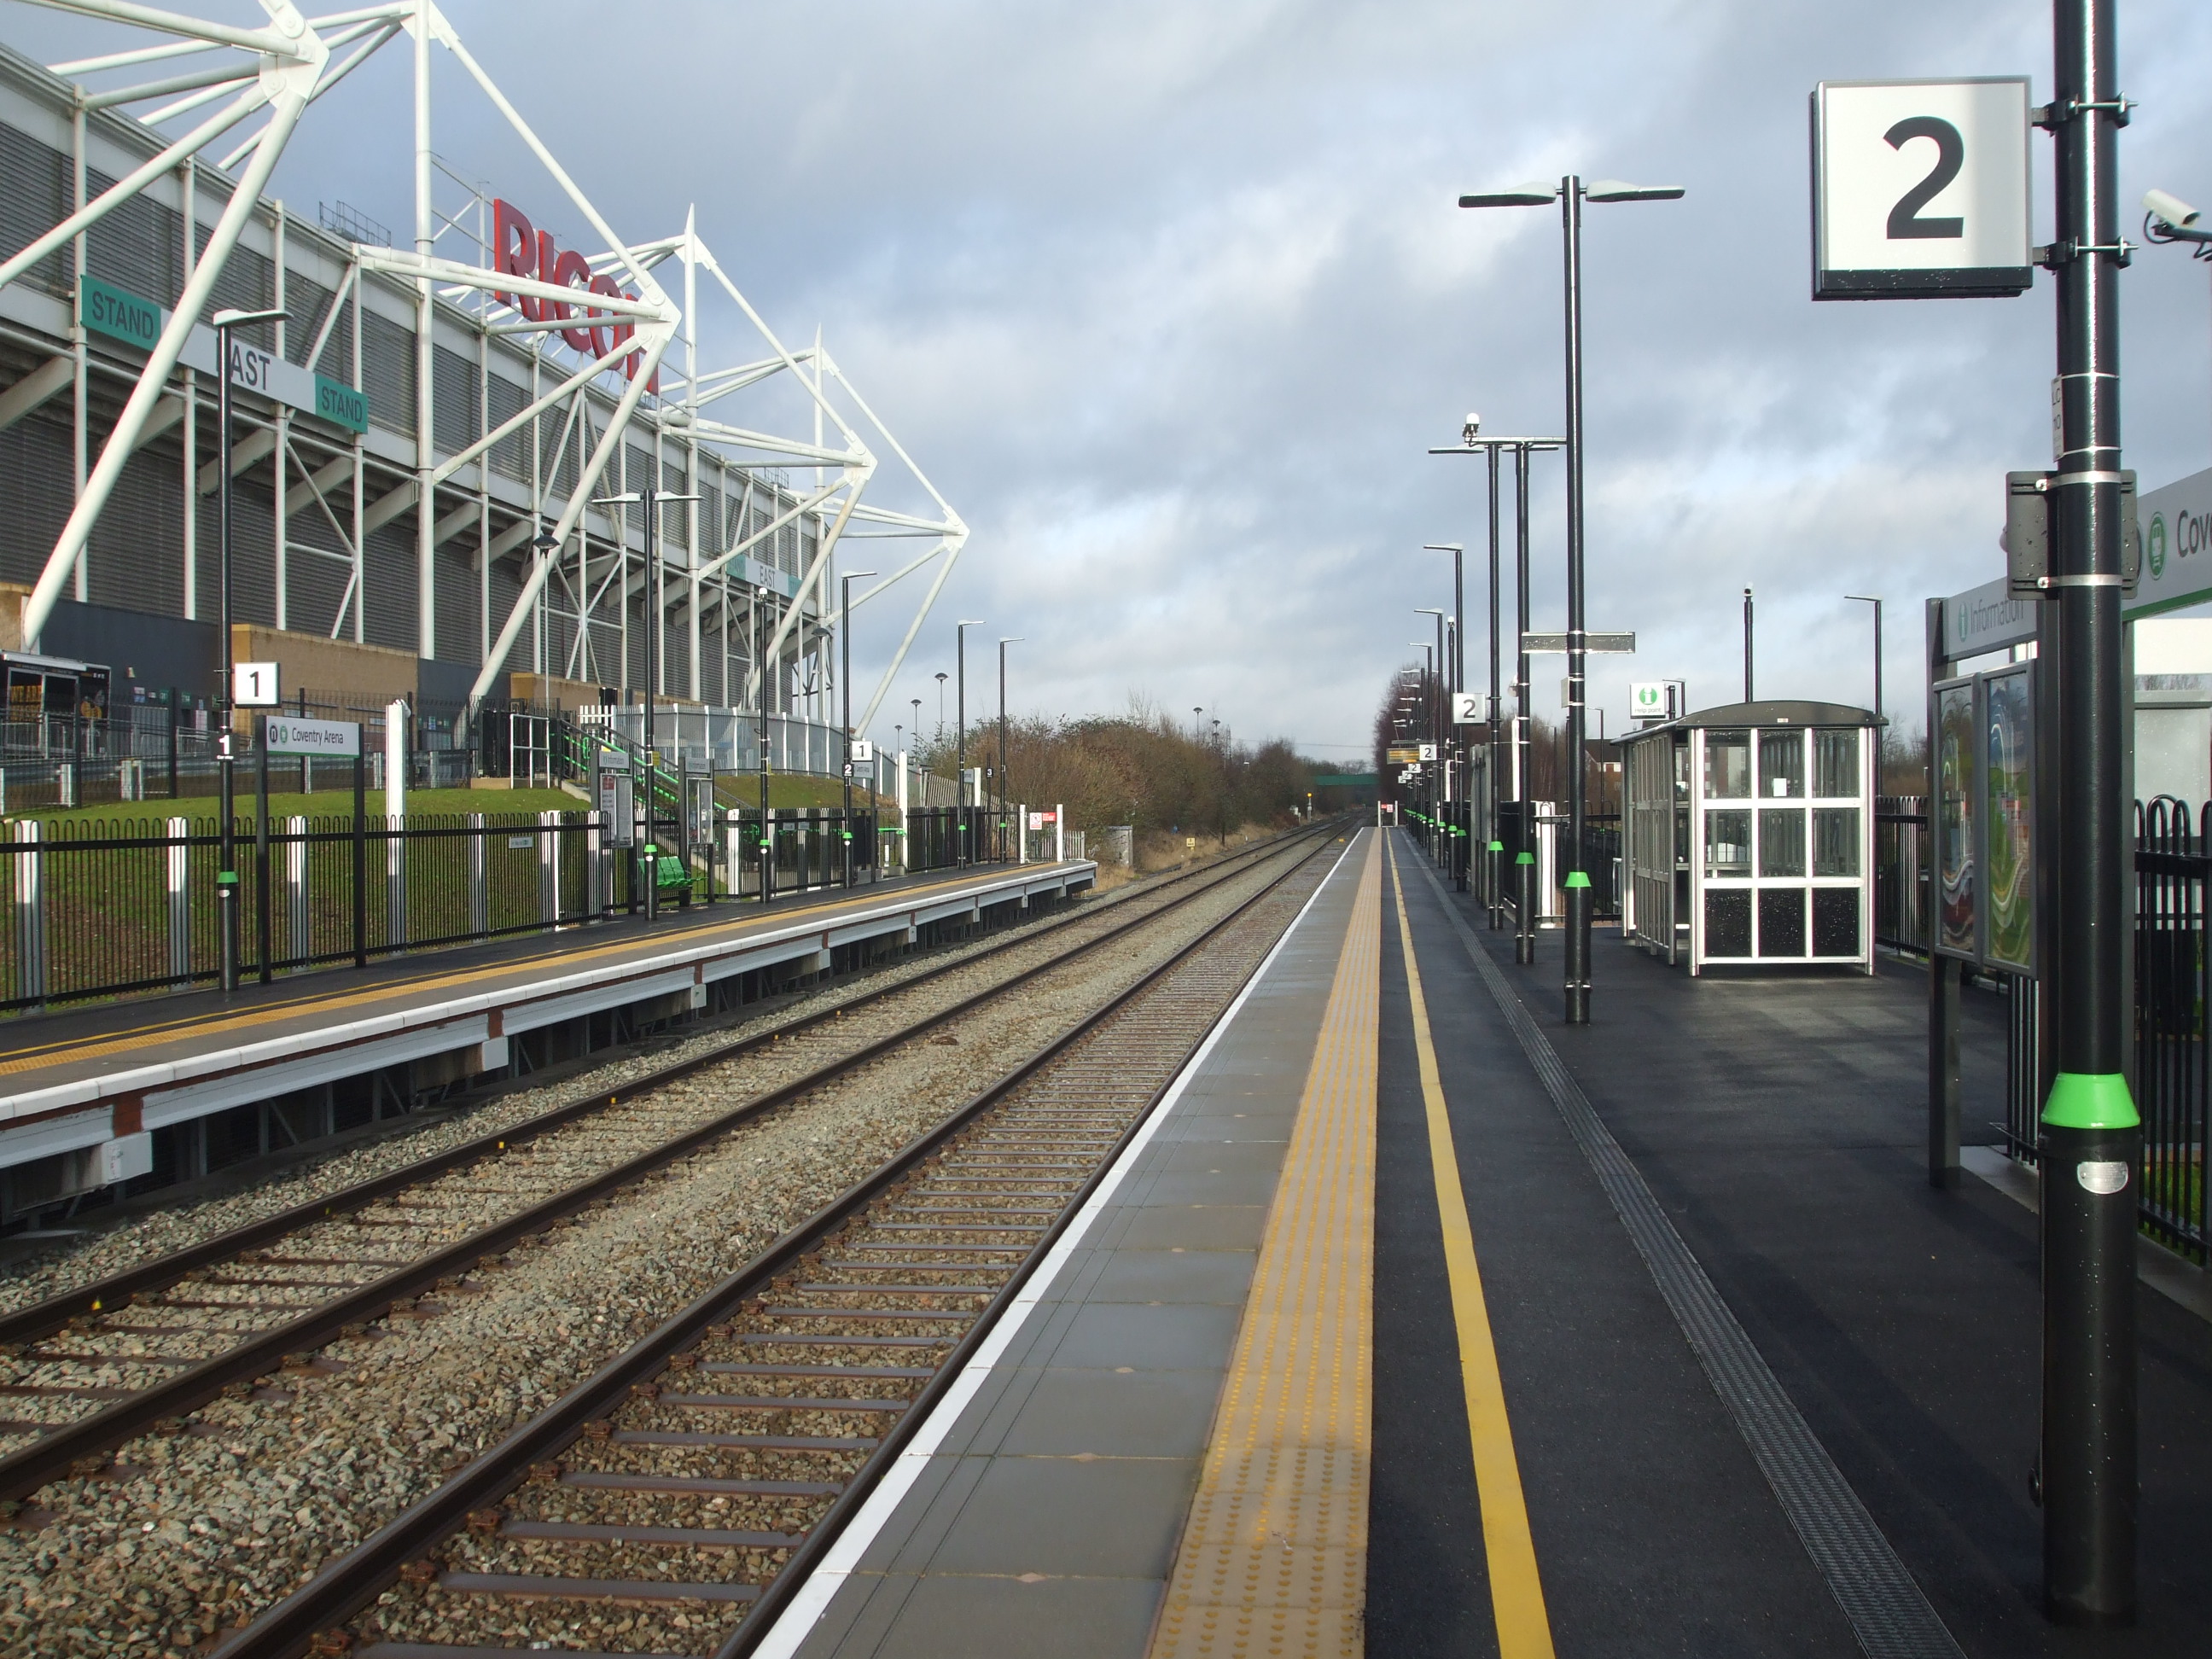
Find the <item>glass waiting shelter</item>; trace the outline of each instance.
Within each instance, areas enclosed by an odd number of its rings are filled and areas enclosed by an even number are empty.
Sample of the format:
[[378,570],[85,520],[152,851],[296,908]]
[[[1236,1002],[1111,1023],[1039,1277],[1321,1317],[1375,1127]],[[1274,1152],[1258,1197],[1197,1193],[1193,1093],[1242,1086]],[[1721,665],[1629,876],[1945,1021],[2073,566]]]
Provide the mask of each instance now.
[[1817,702],[1778,701],[1723,705],[1644,727],[1623,739],[1626,809],[1624,927],[1626,937],[1696,975],[1710,965],[1850,964],[1872,973],[1873,846],[1877,716],[1862,708]]

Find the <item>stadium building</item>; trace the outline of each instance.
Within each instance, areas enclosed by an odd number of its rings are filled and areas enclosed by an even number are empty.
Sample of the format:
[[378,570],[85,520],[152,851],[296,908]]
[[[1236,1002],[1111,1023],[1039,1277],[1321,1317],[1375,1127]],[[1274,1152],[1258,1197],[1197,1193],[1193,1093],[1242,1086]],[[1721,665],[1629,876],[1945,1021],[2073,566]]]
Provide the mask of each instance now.
[[[0,46],[0,646],[9,672],[9,781],[21,799],[58,744],[85,761],[88,796],[99,793],[100,761],[130,750],[133,709],[204,725],[221,661],[218,489],[225,464],[234,477],[234,654],[279,664],[288,706],[367,712],[406,699],[417,747],[479,770],[489,708],[638,704],[647,685],[685,707],[756,717],[720,721],[717,765],[757,765],[757,716],[774,715],[776,763],[832,770],[836,544],[856,536],[911,538],[915,556],[853,595],[859,605],[903,580],[916,595],[900,659],[963,546],[966,531],[818,345],[787,349],[747,304],[691,222],[644,241],[618,237],[428,0],[407,0],[319,25],[274,3],[267,29],[206,24],[147,32],[147,46],[46,67]],[[380,52],[415,55],[413,154],[414,234],[397,236],[341,203],[288,204],[264,193],[271,167],[317,99]],[[439,53],[441,77],[492,102],[543,169],[490,187],[462,180],[434,154],[430,65]],[[222,454],[212,317],[222,309],[284,311],[286,320],[240,328],[231,350],[234,444]],[[924,510],[908,514],[862,499],[878,467],[864,428],[908,469]],[[650,491],[682,498],[657,507],[659,571],[649,568],[644,505],[602,502]],[[868,697],[854,695],[854,727],[864,732],[898,662]],[[701,324],[702,295],[737,327]],[[775,416],[812,431],[776,436]]]

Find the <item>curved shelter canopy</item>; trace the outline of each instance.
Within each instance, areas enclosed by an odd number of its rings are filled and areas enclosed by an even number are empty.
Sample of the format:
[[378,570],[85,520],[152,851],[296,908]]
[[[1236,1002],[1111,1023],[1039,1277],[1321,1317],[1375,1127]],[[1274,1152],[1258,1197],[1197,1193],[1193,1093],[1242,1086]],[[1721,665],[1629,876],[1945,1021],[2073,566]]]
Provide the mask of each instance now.
[[1878,716],[1865,708],[1805,700],[1723,704],[1643,728],[1624,738],[1626,820],[1624,927],[1630,938],[1697,974],[1707,966],[1850,965],[1872,972],[1873,840]]

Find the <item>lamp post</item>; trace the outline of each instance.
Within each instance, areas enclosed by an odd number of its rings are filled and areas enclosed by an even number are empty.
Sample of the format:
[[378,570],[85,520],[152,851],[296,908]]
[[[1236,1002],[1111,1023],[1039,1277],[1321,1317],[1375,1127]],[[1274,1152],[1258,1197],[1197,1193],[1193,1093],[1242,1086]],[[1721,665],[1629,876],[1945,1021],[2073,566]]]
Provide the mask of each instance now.
[[972,861],[969,856],[969,829],[966,813],[967,775],[964,758],[964,634],[967,627],[982,625],[981,619],[963,619],[957,622],[956,748],[956,799],[959,805],[956,814],[958,861],[963,866]]
[[222,673],[218,693],[218,763],[221,822],[217,881],[220,923],[220,975],[222,990],[227,994],[237,989],[240,912],[234,830],[234,738],[233,611],[234,468],[234,404],[230,339],[238,328],[289,320],[289,311],[274,309],[249,312],[228,309],[217,312],[211,320],[216,334],[218,362],[220,621]]
[[[648,923],[656,918],[659,854],[654,836],[653,797],[659,762],[656,746],[655,698],[660,671],[659,638],[665,615],[661,563],[659,550],[658,506],[672,502],[696,502],[703,498],[696,494],[665,494],[648,483],[642,491],[629,491],[598,499],[595,504],[605,507],[635,504],[643,506],[647,574],[645,600],[649,612],[645,635],[643,745],[646,762],[645,781],[646,836],[641,853],[646,879],[644,912]],[[685,804],[680,799],[676,804],[680,825]]]
[[1431,836],[1432,861],[1440,848],[1439,836],[1440,797],[1447,793],[1443,787],[1444,760],[1443,732],[1443,729],[1441,682],[1445,672],[1445,613],[1437,607],[1414,607],[1415,613],[1431,616],[1435,620],[1436,634],[1428,692],[1428,738],[1435,748],[1437,772],[1431,777]]
[[[1464,648],[1465,617],[1462,544],[1424,544],[1424,550],[1449,551],[1453,556],[1453,587],[1455,628],[1451,644],[1449,690],[1455,695],[1465,691]],[[1462,833],[1462,842],[1453,858],[1455,890],[1468,890],[1469,848],[1464,844],[1474,830],[1470,814],[1468,823],[1455,825]],[[1447,728],[1460,764],[1461,795],[1466,797],[1464,745],[1459,741],[1456,721],[1450,718],[1455,709],[1447,714]]]
[[[1007,727],[1006,706],[1006,647],[1012,643],[1024,642],[1024,636],[1006,636],[999,640],[999,748],[998,781],[999,810],[1002,823],[1006,816],[1009,793],[1007,781],[1006,738]],[[1025,834],[1025,825],[1014,825],[1017,836]]]
[[1636,186],[1616,180],[1595,180],[1586,186],[1577,175],[1565,175],[1556,188],[1546,184],[1459,198],[1462,208],[1560,204],[1564,245],[1568,570],[1567,574],[1568,748],[1578,760],[1570,769],[1570,794],[1565,988],[1565,1018],[1569,1024],[1587,1024],[1589,1018],[1591,894],[1588,875],[1583,868],[1586,805],[1583,765],[1587,645],[1583,525],[1583,351],[1581,319],[1581,218],[1583,204],[1677,199],[1685,193],[1679,186]]
[[849,888],[853,884],[854,870],[853,826],[853,773],[850,696],[850,584],[854,579],[873,577],[878,573],[870,570],[844,572],[841,578],[840,647],[841,729],[843,740],[843,807],[842,836],[845,850],[844,884]]
[[[1521,845],[1513,879],[1516,899],[1516,962],[1525,965],[1534,962],[1535,826],[1525,800],[1530,778],[1530,684],[1528,652],[1522,648],[1530,623],[1528,465],[1530,454],[1564,447],[1564,438],[1480,435],[1480,416],[1468,414],[1458,444],[1429,449],[1432,455],[1486,454],[1488,461],[1491,574],[1491,753],[1493,775],[1500,755],[1496,730],[1500,702],[1499,543],[1502,520],[1499,507],[1499,456],[1509,450],[1514,457],[1516,504],[1516,632],[1513,688],[1517,703],[1510,744],[1510,775]],[[1486,854],[1492,872],[1491,902],[1492,927],[1502,926],[1505,889],[1498,786],[1493,782]]]
[[1883,715],[1882,641],[1882,599],[1878,596],[1845,595],[1848,600],[1869,603],[1873,608],[1873,711],[1877,720],[1875,732],[1876,754],[1875,769],[1877,794],[1881,787],[1881,757],[1886,727],[1880,723]]
[[1753,652],[1754,640],[1754,610],[1753,590],[1747,586],[1743,590],[1742,631],[1743,657],[1743,701],[1747,704],[1754,700]]

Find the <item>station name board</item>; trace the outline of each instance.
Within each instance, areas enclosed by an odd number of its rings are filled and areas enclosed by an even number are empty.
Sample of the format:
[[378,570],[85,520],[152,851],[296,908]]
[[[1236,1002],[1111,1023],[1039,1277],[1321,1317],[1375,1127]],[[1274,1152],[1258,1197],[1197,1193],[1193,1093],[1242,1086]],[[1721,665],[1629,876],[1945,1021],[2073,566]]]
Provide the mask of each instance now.
[[[526,215],[505,199],[494,199],[493,269],[501,273],[612,297],[636,299],[606,274],[593,274],[586,257],[574,249],[560,249],[549,232],[536,229]],[[635,336],[635,323],[583,306],[583,325],[559,329],[560,337],[579,354],[590,358],[604,357]],[[526,320],[567,323],[578,319],[579,307],[568,301],[495,291],[494,297],[517,308]],[[622,360],[625,379],[634,379],[643,354],[640,351]],[[657,394],[659,388],[657,369],[646,389]]]
[[[263,350],[234,334],[230,343],[229,383],[359,434],[368,428],[368,403],[362,392]],[[88,275],[79,277],[79,296],[82,321],[86,329],[144,351],[151,351],[171,319],[172,312],[117,286]],[[179,358],[181,365],[213,376],[216,368],[217,337],[212,327],[197,324]]]

